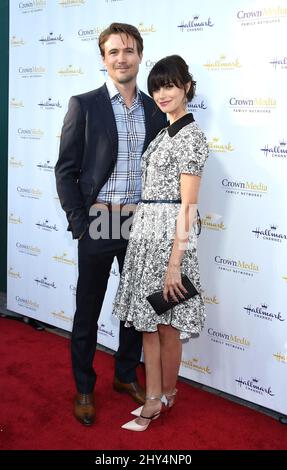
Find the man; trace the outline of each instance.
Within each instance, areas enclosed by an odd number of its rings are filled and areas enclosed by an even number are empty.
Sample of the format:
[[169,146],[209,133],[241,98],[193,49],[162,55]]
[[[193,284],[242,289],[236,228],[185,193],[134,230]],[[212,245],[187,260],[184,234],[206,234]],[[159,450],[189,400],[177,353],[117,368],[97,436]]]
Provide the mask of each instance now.
[[[140,159],[148,144],[166,124],[166,117],[155,106],[154,101],[136,87],[136,79],[142,58],[143,41],[138,30],[129,24],[113,23],[99,36],[99,45],[103,61],[108,73],[108,81],[97,90],[71,97],[63,125],[58,162],[55,169],[57,188],[61,204],[66,213],[69,224],[68,229],[72,231],[73,238],[78,239],[78,262],[79,274],[77,287],[76,304],[71,343],[72,363],[77,390],[74,402],[74,415],[83,425],[91,425],[95,418],[94,388],[96,380],[96,373],[92,366],[96,349],[98,321],[107,286],[110,270],[114,257],[117,257],[119,268],[121,273],[128,240],[124,235],[114,236],[114,228],[111,224],[117,211],[120,228],[125,224],[129,210],[123,214],[122,209],[124,205],[136,204],[140,200],[141,188]],[[133,328],[125,328],[121,321],[118,351],[115,355],[115,374],[113,388],[118,391],[128,393],[138,404],[144,404],[145,395],[136,378],[136,368],[140,360],[142,341],[141,334]],[[105,208],[109,225],[107,237],[97,237],[92,229],[94,221],[88,214],[96,215],[98,210]]]

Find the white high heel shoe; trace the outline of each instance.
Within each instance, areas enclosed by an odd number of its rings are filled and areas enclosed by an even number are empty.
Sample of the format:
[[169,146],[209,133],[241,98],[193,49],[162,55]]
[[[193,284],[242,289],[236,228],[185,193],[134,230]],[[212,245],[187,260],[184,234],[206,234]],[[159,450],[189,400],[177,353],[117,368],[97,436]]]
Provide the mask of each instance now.
[[[161,397],[161,401],[165,407],[169,410],[171,409],[174,404],[176,395],[178,390],[176,389],[175,389],[169,394],[163,394]],[[131,410],[131,414],[139,418],[143,409],[143,405],[132,411]]]
[[[145,431],[148,427],[151,422],[159,417],[161,413],[161,409],[149,417],[147,417],[141,414],[143,407],[143,405],[132,412],[132,414],[137,413],[138,413],[137,418],[132,420],[128,422],[121,426],[124,430],[125,429],[138,432]],[[146,400],[158,400],[162,401],[160,396],[156,396],[154,397],[146,397]],[[140,424],[136,422],[138,418],[142,418],[146,420],[147,420],[146,424]]]

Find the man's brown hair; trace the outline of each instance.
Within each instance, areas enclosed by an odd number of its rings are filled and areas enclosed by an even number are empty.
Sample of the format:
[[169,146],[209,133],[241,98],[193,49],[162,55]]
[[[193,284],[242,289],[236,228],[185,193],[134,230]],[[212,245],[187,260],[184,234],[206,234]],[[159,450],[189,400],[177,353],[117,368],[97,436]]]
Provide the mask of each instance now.
[[137,28],[132,25],[124,23],[116,23],[114,22],[108,27],[100,34],[98,43],[102,57],[104,57],[104,47],[105,43],[109,38],[110,35],[115,34],[122,34],[133,37],[136,41],[138,54],[140,56],[143,51],[143,40]]

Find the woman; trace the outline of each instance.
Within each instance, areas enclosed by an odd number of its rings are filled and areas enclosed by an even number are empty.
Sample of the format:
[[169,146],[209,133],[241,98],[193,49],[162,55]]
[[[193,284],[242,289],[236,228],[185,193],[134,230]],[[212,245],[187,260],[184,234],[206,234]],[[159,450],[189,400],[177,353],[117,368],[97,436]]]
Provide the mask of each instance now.
[[161,131],[151,143],[142,158],[142,199],[137,208],[134,219],[121,280],[115,301],[114,314],[128,326],[132,325],[138,330],[143,332],[143,343],[146,377],[146,400],[144,406],[132,412],[137,418],[125,424],[123,428],[135,431],[144,431],[152,421],[161,414],[163,403],[170,408],[174,405],[176,393],[176,384],[180,365],[182,350],[181,340],[189,338],[202,330],[205,316],[203,298],[199,295],[179,304],[162,315],[157,315],[145,297],[161,289],[165,300],[183,298],[186,291],[182,283],[181,275],[186,274],[200,292],[201,291],[196,244],[197,237],[196,227],[197,201],[202,170],[208,154],[208,148],[205,136],[194,121],[192,114],[187,112],[187,102],[192,100],[195,92],[195,84],[185,62],[180,56],[174,55],[162,59],[155,64],[148,77],[148,90],[158,107],[169,116],[169,126]]

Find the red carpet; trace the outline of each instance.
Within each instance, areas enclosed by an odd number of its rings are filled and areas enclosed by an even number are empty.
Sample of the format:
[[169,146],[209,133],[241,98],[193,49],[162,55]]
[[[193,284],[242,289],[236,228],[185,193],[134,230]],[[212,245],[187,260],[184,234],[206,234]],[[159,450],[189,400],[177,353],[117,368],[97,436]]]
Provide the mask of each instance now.
[[39,332],[20,322],[0,318],[0,351],[1,363],[0,370],[1,392],[0,415],[0,449],[12,450],[19,449],[49,449],[132,450],[170,449],[187,450],[212,449],[244,449],[248,450],[287,449],[287,426],[282,425],[275,420],[260,413],[217,396],[192,387],[184,383],[179,383],[179,399],[175,407],[162,423],[160,419],[152,423],[148,430],[142,433],[134,433],[123,430],[119,426],[131,418],[130,411],[136,406],[128,396],[120,395],[112,390],[113,368],[113,357],[103,352],[97,352],[96,359],[98,374],[98,381],[96,391],[96,401],[98,408],[96,424],[88,429],[76,422],[72,415],[72,400],[74,389],[70,368],[69,340],[47,332]]

